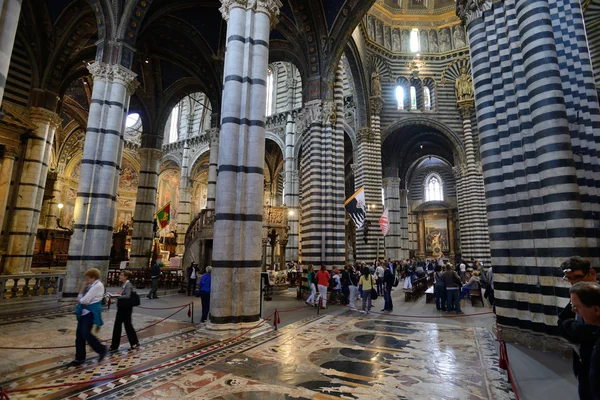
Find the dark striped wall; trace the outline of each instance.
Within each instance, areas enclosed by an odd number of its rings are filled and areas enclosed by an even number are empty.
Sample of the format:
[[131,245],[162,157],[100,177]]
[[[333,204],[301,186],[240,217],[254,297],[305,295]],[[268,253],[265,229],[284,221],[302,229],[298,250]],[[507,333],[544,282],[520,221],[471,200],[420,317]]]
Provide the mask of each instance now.
[[591,0],[585,11],[584,16],[586,24],[587,38],[591,55],[597,92],[600,94],[600,0]]
[[598,211],[599,166],[596,148],[600,133],[599,107],[586,40],[579,0],[507,0],[489,5],[491,9],[467,24],[471,52],[482,165],[484,176],[492,262],[494,270],[498,321],[503,327],[504,334],[537,346],[543,345],[535,335],[523,334],[523,330],[557,335],[556,314],[567,304],[568,290],[556,267],[568,256],[580,255],[591,259],[593,265],[598,265]]
[[24,47],[19,39],[16,38],[10,62],[9,72],[7,78],[3,101],[11,102],[27,108],[29,102],[29,98],[32,86],[32,72],[28,57]]

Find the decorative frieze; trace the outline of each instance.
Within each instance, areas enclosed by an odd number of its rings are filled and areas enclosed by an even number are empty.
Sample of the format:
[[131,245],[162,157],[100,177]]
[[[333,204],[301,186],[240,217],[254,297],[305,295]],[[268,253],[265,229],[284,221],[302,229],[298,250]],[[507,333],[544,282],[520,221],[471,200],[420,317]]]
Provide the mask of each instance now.
[[323,107],[321,100],[315,100],[305,103],[305,107],[299,112],[296,124],[297,128],[297,133],[301,135],[305,133],[310,127],[313,123],[322,121]]

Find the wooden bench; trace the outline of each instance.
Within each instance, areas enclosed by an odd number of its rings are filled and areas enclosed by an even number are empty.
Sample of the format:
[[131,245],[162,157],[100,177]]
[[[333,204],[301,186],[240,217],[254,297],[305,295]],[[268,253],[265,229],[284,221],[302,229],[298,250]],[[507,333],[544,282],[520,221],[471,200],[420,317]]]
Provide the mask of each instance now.
[[[422,296],[426,291],[427,289],[427,278],[423,277],[415,280],[412,284],[412,289],[404,289],[405,297],[405,301],[411,300],[415,303],[421,295]],[[408,277],[405,279],[409,279]]]
[[425,291],[426,299],[426,303],[429,303],[435,301],[435,289],[434,291],[435,286],[431,286]]
[[482,287],[480,283],[478,283],[478,285],[477,289],[471,289],[470,288],[469,293],[471,300],[472,306],[475,306],[475,301],[480,301],[483,307],[485,307],[484,300],[483,301]]

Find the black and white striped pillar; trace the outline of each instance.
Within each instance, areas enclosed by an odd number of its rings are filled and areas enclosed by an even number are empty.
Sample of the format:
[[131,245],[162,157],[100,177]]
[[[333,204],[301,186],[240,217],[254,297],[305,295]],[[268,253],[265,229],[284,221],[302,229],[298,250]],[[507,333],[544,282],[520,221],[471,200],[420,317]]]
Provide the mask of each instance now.
[[389,228],[387,235],[385,237],[385,257],[399,260],[403,258],[402,249],[400,198],[400,179],[398,176],[398,170],[394,168],[391,176],[383,177],[384,198],[385,206],[388,210]]
[[343,123],[344,113],[342,72],[338,66],[335,77],[333,102],[312,101],[307,103],[300,116],[303,135],[303,152],[301,164],[302,172],[302,187],[301,191],[302,217],[301,223],[302,237],[301,251],[303,264],[325,265],[329,267],[343,265],[345,261],[344,158],[344,136]]
[[239,0],[222,1],[221,13],[227,22],[227,47],[225,55],[222,105],[216,193],[216,206],[214,222],[211,300],[209,330],[237,330],[254,325],[260,318],[260,287],[265,135],[266,84],[268,63],[269,33],[281,6],[280,0],[258,0],[251,2]]
[[139,148],[138,152],[140,159],[140,166],[139,183],[137,188],[136,203],[134,214],[133,232],[130,256],[130,268],[148,268],[150,260],[154,236],[156,204],[156,197],[158,182],[159,170],[162,157],[162,151],[158,149],[148,148]]
[[7,210],[12,177],[15,165],[15,160],[20,156],[20,149],[17,147],[12,147],[4,146],[0,166],[0,231],[3,230],[5,219],[7,215]]
[[299,220],[299,192],[298,173],[296,165],[296,159],[294,156],[295,132],[295,121],[291,112],[287,117],[286,128],[285,171],[285,191],[284,202],[288,211],[288,225],[290,229],[288,233],[288,241],[286,247],[286,260],[298,261]]
[[399,191],[400,205],[400,223],[401,245],[400,257],[405,260],[409,258],[409,251],[410,247],[409,238],[409,228],[408,201],[409,191],[406,189],[402,189]]
[[365,241],[364,232],[357,231],[356,249],[357,261],[370,262],[384,256],[384,243],[382,234],[379,224],[379,219],[383,212],[383,207],[381,203],[382,195],[381,145],[380,116],[383,105],[383,99],[373,96],[370,100],[371,112],[371,127],[359,131],[358,137],[357,162],[357,173],[355,181],[356,190],[364,186],[365,196],[367,207],[367,219],[371,224]]
[[204,134],[210,135],[210,142],[209,165],[208,173],[207,196],[207,209],[214,212],[215,206],[217,175],[218,163],[219,141],[219,128],[212,128]]
[[20,15],[22,0],[3,0],[0,4],[0,83],[0,104],[1,106],[7,78],[13,49]]
[[105,279],[108,268],[114,223],[116,198],[123,151],[125,123],[128,112],[130,97],[137,87],[136,74],[121,66],[96,62],[88,67],[93,77],[93,88],[81,166],[80,178],[74,212],[74,232],[70,242],[64,292],[66,296],[77,295],[84,271],[92,267],[100,269]]
[[491,260],[488,228],[483,177],[480,163],[476,162],[476,158],[471,123],[471,115],[473,111],[473,101],[459,101],[459,108],[463,121],[463,141],[465,148],[465,163],[453,168],[457,189],[457,198],[460,229],[460,239],[461,255],[464,260],[474,259],[479,262],[484,262],[484,265],[490,265]]
[[176,234],[177,232],[176,249],[176,254],[179,255],[179,254],[183,255],[185,251],[185,236],[191,220],[191,198],[192,190],[189,169],[189,150],[190,152],[189,142],[186,140],[184,144],[180,177],[179,200],[177,211]]
[[529,345],[555,347],[560,342],[538,337],[542,333],[558,335],[557,314],[568,302],[568,286],[557,267],[569,256],[577,255],[589,258],[593,266],[599,263],[597,223],[600,210],[597,193],[600,187],[596,149],[600,133],[600,114],[579,0],[508,0],[496,3],[486,2],[472,11],[460,0],[459,9],[468,29],[482,165],[484,179],[492,263],[495,283],[497,318],[503,337],[525,342]]
[[50,154],[55,131],[60,125],[62,121],[56,113],[39,107],[31,107],[30,112],[30,119],[37,128],[28,138],[24,156],[22,170],[18,184],[18,193],[9,232],[7,251],[5,257],[5,272],[15,274],[30,271],[37,230],[40,217]]

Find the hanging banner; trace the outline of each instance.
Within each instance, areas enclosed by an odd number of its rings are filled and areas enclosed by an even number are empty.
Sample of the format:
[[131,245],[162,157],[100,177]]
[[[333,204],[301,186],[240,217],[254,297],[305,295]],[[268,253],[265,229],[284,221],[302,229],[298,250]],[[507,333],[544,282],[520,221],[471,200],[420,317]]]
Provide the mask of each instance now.
[[389,230],[389,223],[388,208],[386,207],[382,215],[379,220],[380,227],[384,238],[387,234]]
[[169,201],[165,206],[156,213],[156,219],[160,229],[163,229],[168,226],[171,221],[171,215],[170,208],[171,204]]
[[363,227],[366,219],[366,205],[364,187],[362,187],[357,191],[348,199],[346,201],[344,205],[346,210],[354,222],[357,230]]

